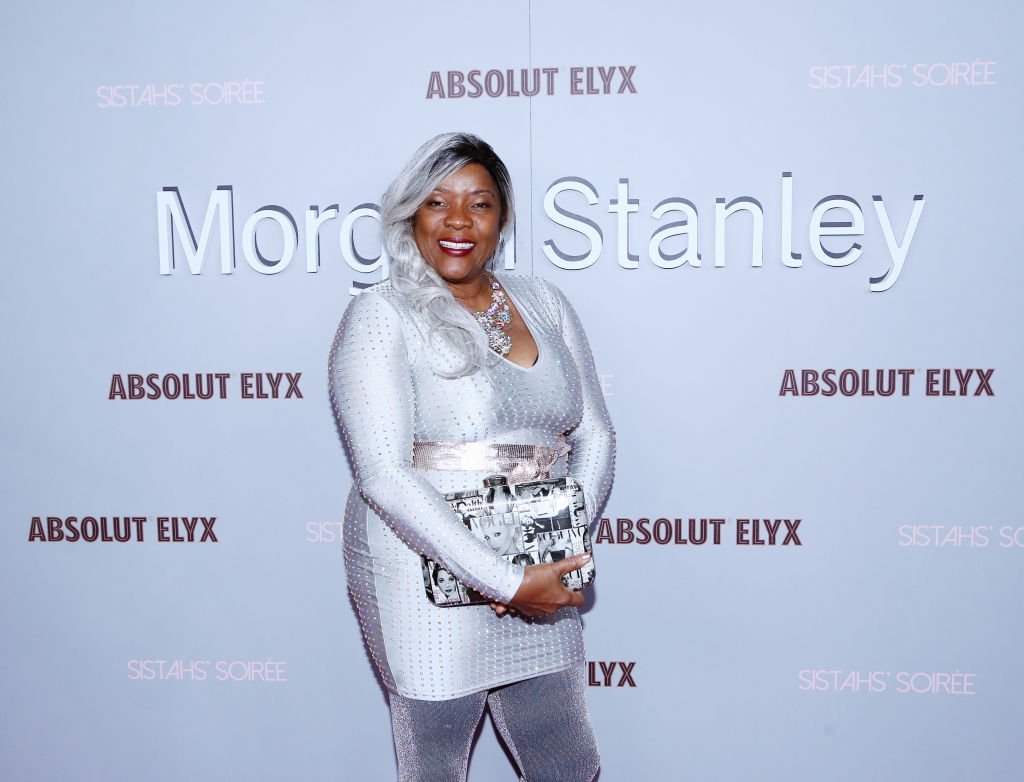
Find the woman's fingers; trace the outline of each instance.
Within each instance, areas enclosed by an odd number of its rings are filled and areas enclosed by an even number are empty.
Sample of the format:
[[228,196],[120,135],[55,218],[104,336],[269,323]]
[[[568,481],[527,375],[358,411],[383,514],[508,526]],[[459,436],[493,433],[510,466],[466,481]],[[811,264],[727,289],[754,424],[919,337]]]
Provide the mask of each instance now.
[[[592,557],[590,553],[581,553],[568,558],[558,563],[559,567],[559,581],[565,575],[581,568],[589,562]],[[567,590],[570,596],[569,605],[578,607],[584,605],[584,599],[582,591]]]
[[559,568],[559,576],[565,575],[582,567],[590,561],[593,556],[589,553],[583,553],[574,555],[563,560],[557,564]]
[[560,578],[564,575],[582,567],[591,559],[591,554],[583,553],[555,563],[527,566],[523,581],[512,602],[513,606],[526,616],[538,616],[550,614],[566,606],[581,606],[584,601],[582,593],[567,589]]
[[583,605],[585,601],[584,594],[582,590],[570,590],[571,597],[571,601],[570,605],[578,607]]

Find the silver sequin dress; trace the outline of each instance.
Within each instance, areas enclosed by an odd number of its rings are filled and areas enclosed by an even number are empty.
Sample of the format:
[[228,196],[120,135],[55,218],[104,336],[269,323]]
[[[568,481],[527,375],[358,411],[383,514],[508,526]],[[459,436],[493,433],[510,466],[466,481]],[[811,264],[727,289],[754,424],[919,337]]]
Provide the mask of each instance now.
[[560,291],[545,280],[516,276],[498,277],[536,341],[540,357],[530,369],[499,358],[489,380],[481,374],[450,380],[435,373],[435,366],[449,371],[460,363],[448,349],[428,344],[424,320],[389,282],[378,284],[350,301],[330,351],[329,378],[332,403],[356,475],[346,508],[343,537],[346,573],[366,645],[387,688],[409,698],[427,700],[449,699],[583,663],[582,625],[575,607],[535,620],[496,616],[488,606],[446,608],[433,605],[426,597],[419,553],[443,562],[458,579],[492,599],[507,603],[521,584],[522,568],[503,559],[470,533],[442,497],[444,493],[476,486],[491,472],[416,469],[412,465],[414,441],[509,443],[555,446],[564,434],[573,450],[553,465],[551,476],[572,475],[583,484],[592,521],[602,509],[610,487],[614,460],[614,434],[585,334],[573,309]]

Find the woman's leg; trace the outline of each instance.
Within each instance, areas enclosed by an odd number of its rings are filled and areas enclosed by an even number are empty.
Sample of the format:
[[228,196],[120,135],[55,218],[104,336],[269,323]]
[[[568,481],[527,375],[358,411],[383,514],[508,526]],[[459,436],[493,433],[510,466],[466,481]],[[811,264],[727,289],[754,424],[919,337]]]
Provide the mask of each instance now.
[[390,707],[398,767],[398,782],[464,782],[473,736],[481,717],[486,699],[486,692],[479,692],[465,697],[442,701],[414,700],[392,693],[390,697]]
[[488,696],[488,702],[494,722],[516,760],[527,782],[591,782],[600,768],[600,758],[585,699],[586,684],[583,666],[561,672],[537,677],[492,690]]

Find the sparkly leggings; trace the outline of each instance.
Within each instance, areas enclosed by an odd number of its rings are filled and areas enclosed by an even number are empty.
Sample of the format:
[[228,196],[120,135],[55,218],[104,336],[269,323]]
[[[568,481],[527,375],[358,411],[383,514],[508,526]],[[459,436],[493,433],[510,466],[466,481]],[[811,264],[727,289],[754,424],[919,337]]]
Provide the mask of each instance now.
[[389,696],[398,765],[398,782],[461,782],[465,781],[473,736],[482,715],[485,703],[489,706],[494,723],[514,758],[525,782],[591,782],[599,769],[600,759],[585,700],[586,687],[583,666],[565,671],[536,677],[494,689],[446,701],[412,700],[396,694]]

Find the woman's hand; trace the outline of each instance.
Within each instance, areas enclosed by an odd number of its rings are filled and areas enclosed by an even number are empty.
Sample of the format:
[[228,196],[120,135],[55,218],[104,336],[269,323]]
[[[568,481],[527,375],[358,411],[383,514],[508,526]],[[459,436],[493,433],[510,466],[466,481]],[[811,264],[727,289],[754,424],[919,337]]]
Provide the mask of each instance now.
[[555,563],[530,565],[525,568],[523,580],[515,595],[507,606],[491,604],[496,613],[500,616],[507,612],[517,611],[527,617],[541,616],[551,614],[566,606],[582,606],[584,601],[583,594],[569,589],[560,581],[562,576],[584,566],[591,558],[590,553],[581,553]]

